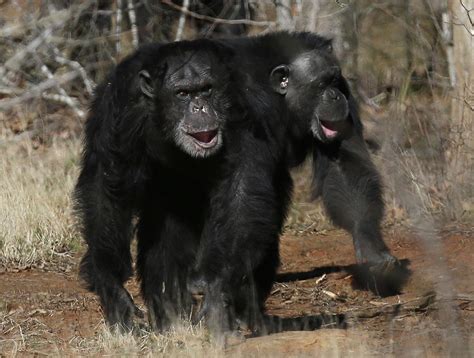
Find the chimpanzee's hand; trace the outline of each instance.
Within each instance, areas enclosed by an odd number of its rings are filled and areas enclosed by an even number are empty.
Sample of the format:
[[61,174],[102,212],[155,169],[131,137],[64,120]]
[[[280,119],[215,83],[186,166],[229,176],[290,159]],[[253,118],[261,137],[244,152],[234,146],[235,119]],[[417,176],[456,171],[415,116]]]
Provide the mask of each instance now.
[[235,323],[233,311],[233,303],[229,291],[224,288],[223,280],[218,278],[211,280],[207,280],[202,276],[194,274],[190,278],[188,282],[188,289],[196,301],[196,313],[193,318],[193,323],[197,323],[204,319],[211,334],[218,344],[225,345],[227,340],[232,334],[235,328]]
[[373,256],[371,259],[364,263],[359,264],[356,270],[355,275],[359,285],[369,289],[375,293],[382,296],[387,296],[400,293],[401,289],[409,277],[411,272],[408,268],[408,260],[400,260],[388,253],[382,253],[375,261]]
[[102,288],[99,294],[107,323],[111,327],[116,328],[123,332],[130,332],[133,328],[133,317],[136,316],[143,319],[143,313],[134,303],[132,298],[128,292],[124,287],[117,285],[107,285]]

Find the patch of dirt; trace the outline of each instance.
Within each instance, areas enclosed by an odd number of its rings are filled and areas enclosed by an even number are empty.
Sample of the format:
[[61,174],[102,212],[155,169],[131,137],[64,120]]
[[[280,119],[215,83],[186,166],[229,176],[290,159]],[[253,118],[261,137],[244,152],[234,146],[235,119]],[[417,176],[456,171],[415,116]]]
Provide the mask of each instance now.
[[[345,269],[355,263],[351,237],[340,231],[317,233],[305,232],[295,235],[287,233],[281,239],[282,264],[279,278],[267,303],[268,314],[286,317],[294,317],[327,313],[343,313],[348,315],[349,329],[322,329],[311,332],[288,332],[250,339],[228,348],[229,355],[250,356],[305,356],[319,354],[367,356],[385,354],[443,356],[449,354],[457,356],[468,355],[474,352],[474,238],[472,230],[445,232],[441,238],[439,251],[434,250],[436,243],[424,240],[414,234],[396,232],[385,232],[385,240],[397,258],[410,260],[411,277],[401,294],[383,298],[354,286],[352,275]],[[54,353],[61,355],[71,351],[71,347],[79,347],[87,340],[96,337],[103,329],[103,319],[96,297],[82,288],[74,270],[67,272],[29,270],[25,271],[0,273],[0,356],[16,351],[25,354]],[[133,296],[138,297],[138,285],[133,281],[128,286]]]

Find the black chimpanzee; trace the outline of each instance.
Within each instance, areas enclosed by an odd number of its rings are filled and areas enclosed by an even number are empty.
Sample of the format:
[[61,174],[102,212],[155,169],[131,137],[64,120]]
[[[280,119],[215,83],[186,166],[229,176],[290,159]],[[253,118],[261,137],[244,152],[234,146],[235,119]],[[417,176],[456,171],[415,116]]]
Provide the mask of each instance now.
[[[380,227],[384,209],[380,179],[379,175],[371,160],[362,135],[362,125],[360,121],[354,99],[334,57],[327,51],[313,50],[300,55],[287,66],[279,66],[272,71],[271,78],[275,90],[285,96],[295,124],[299,122],[300,132],[311,133],[314,140],[311,146],[313,153],[313,193],[315,197],[321,196],[326,209],[330,217],[336,225],[343,228],[352,234],[357,261],[360,265],[357,275],[362,284],[380,294],[392,294],[398,291],[406,278],[408,271],[389,251],[382,238]],[[290,141],[296,145],[303,142],[300,137],[298,141]]]
[[[224,42],[239,54],[231,66],[240,68],[243,89],[264,88],[267,80],[272,89],[284,97],[291,116],[286,132],[287,152],[287,166],[292,167],[298,165],[311,153],[313,157],[314,191],[315,196],[321,196],[330,217],[338,225],[349,231],[353,237],[357,260],[361,267],[358,278],[371,288],[391,292],[398,291],[407,273],[396,258],[391,255],[381,236],[380,224],[383,214],[383,205],[379,175],[371,161],[362,136],[362,127],[355,103],[337,61],[331,53],[330,41],[310,33],[275,33],[259,37],[232,39]],[[256,330],[264,323],[264,329],[269,327],[257,317],[262,310],[264,301],[269,292],[269,280],[274,277],[276,253],[263,277],[247,277],[245,273],[262,264],[269,254],[264,252],[259,240],[250,235],[228,235],[217,229],[215,235],[209,236],[209,241],[202,241],[199,260],[189,286],[191,291],[204,294],[203,315],[209,315],[208,311],[234,311],[240,319],[237,305],[252,301],[253,309],[239,312]],[[226,308],[220,301],[222,296],[227,297]],[[211,312],[210,316],[221,317],[226,314]],[[226,207],[224,211],[231,211],[232,207]],[[240,218],[233,218],[240,224]],[[222,268],[215,268],[220,263]]]
[[[203,312],[215,330],[232,329],[234,316],[255,327],[267,322],[260,320],[264,301],[270,291],[279,262],[278,239],[287,209],[292,184],[287,168],[298,164],[313,150],[317,188],[337,184],[339,165],[335,158],[342,153],[342,138],[361,138],[361,126],[347,85],[336,69],[336,62],[308,63],[308,53],[315,50],[309,58],[318,58],[331,44],[316,35],[279,33],[262,37],[221,42],[203,40],[145,47],[119,65],[98,89],[86,127],[86,140],[81,173],[76,189],[77,206],[81,214],[88,248],[81,265],[81,274],[100,298],[108,323],[131,327],[133,314],[138,312],[123,284],[131,274],[130,240],[133,233],[132,216],[138,216],[138,269],[152,324],[158,328],[165,328],[172,317],[189,308],[191,298],[185,287],[188,280],[191,291],[205,291]],[[387,250],[380,236],[373,238],[355,238],[356,247],[360,241],[378,254]],[[348,129],[329,123],[334,116],[343,118],[348,109]],[[318,76],[327,78],[320,88],[328,91],[319,93],[311,85]],[[361,158],[348,159],[348,167],[367,168]],[[341,188],[357,189],[362,198],[368,194],[355,185]],[[306,322],[304,328],[313,328],[322,322]],[[385,257],[370,266],[378,267],[387,261]],[[368,173],[376,175],[367,156]],[[336,202],[335,213],[345,217]],[[293,111],[290,122],[287,117],[287,108]],[[376,179],[373,187],[380,188]],[[344,95],[345,103],[336,89]],[[331,99],[342,106],[334,106]]]
[[[238,257],[253,257],[259,263],[247,271],[247,266],[233,273],[240,284],[242,276],[261,278],[257,286],[266,292],[270,289],[278,262],[278,239],[289,200],[291,182],[284,153],[286,113],[284,99],[270,88],[266,78],[264,87],[259,87],[257,82],[242,95],[243,90],[232,69],[225,64],[232,63],[233,51],[221,44],[207,40],[144,47],[118,65],[98,89],[86,125],[86,134],[81,173],[76,187],[75,196],[88,249],[81,263],[81,275],[99,297],[108,323],[128,329],[132,327],[133,314],[140,314],[123,284],[132,274],[130,243],[134,231],[132,221],[134,216],[138,218],[138,255],[137,266],[152,325],[159,329],[166,328],[174,316],[191,309],[191,297],[186,288],[188,277],[198,260],[201,244],[209,237],[230,238],[243,246],[233,249]],[[215,259],[206,266],[207,271],[226,278],[218,292],[235,292],[227,285],[234,282],[225,272],[228,263],[219,261],[223,254],[216,245]],[[217,325],[230,330],[230,321],[225,319]],[[227,305],[227,297],[220,296],[223,305]],[[259,246],[255,251],[248,243]]]

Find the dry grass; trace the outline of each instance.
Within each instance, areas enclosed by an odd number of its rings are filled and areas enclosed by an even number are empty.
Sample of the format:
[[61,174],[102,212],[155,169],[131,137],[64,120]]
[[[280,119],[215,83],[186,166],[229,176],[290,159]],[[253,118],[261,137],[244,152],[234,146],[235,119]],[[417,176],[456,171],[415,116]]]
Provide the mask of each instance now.
[[183,321],[173,326],[171,330],[165,334],[158,334],[145,330],[141,330],[133,334],[123,334],[112,332],[104,325],[101,333],[93,340],[79,340],[75,342],[71,342],[71,347],[75,354],[80,355],[123,356],[131,357],[132,356],[154,357],[158,356],[189,357],[218,357],[222,356],[222,349],[210,343],[208,332],[201,326],[194,326],[189,323]]
[[[80,150],[79,140],[66,141],[57,139],[50,145],[37,148],[29,141],[0,147],[3,154],[0,159],[0,265],[9,269],[45,264],[79,249],[82,245],[71,214],[71,192],[78,173],[77,163]],[[79,335],[66,342],[53,332],[53,339],[49,329],[33,316],[24,320],[20,319],[14,320],[9,308],[0,301],[0,338],[3,327],[11,327],[18,334],[12,339],[0,340],[0,355],[19,356],[24,354],[62,356],[74,356],[219,357],[226,355],[241,357],[252,356],[270,356],[290,350],[290,346],[297,352],[298,337],[302,337],[301,346],[306,347],[316,341],[314,355],[329,356],[365,356],[384,345],[371,336],[360,340],[359,331],[349,330],[343,334],[335,331],[327,334],[313,332],[311,337],[299,332],[280,339],[281,346],[269,338],[267,343],[245,343],[241,346],[225,351],[211,343],[208,332],[202,327],[183,322],[164,335],[142,330],[132,335],[112,334],[102,322],[97,329],[101,332],[92,338],[83,338]],[[426,110],[416,112],[402,111],[398,108],[389,108],[383,113],[379,113],[379,126],[385,133],[381,140],[381,150],[373,157],[385,180],[385,198],[388,210],[386,221],[393,222],[407,221],[413,228],[433,221],[451,205],[440,189],[444,181],[444,162],[440,162],[437,154],[443,149],[433,136],[434,127],[423,133],[426,142],[421,141],[412,127],[411,119],[419,120],[418,127],[423,128],[430,113]],[[292,235],[322,231],[333,228],[320,203],[309,201],[310,174],[308,163],[294,172],[295,194],[285,229]],[[422,353],[431,352],[429,339],[421,349]],[[449,277],[443,263],[438,271]],[[433,247],[433,239],[420,237]],[[404,119],[400,122],[390,121],[390,117]],[[434,250],[434,256],[441,256],[440,250]],[[447,288],[441,287],[439,292],[445,292]]]
[[141,329],[132,333],[125,334],[111,331],[102,320],[97,328],[99,333],[93,338],[83,338],[78,335],[67,341],[63,341],[59,337],[46,333],[45,326],[33,318],[26,319],[29,322],[14,323],[0,313],[0,327],[11,327],[7,332],[11,334],[10,329],[19,332],[13,339],[0,339],[0,356],[15,356],[24,354],[45,355],[56,357],[71,356],[83,356],[132,357],[204,357],[211,358],[223,356],[223,348],[211,342],[208,332],[202,325],[194,325],[186,321],[179,322],[164,334],[159,334],[146,329]]
[[301,234],[307,232],[319,232],[334,228],[329,218],[326,214],[323,206],[321,200],[311,200],[311,182],[312,178],[311,171],[311,160],[307,160],[302,166],[293,170],[292,175],[294,183],[294,191],[291,205],[289,209],[288,216],[285,225],[285,230],[295,233]]
[[77,236],[70,213],[70,196],[76,177],[77,170],[76,166],[79,150],[78,140],[66,142],[56,141],[48,148],[40,148],[35,150],[30,142],[4,146],[0,160],[0,228],[0,264],[9,267],[15,266],[20,267],[43,264],[55,256],[64,255],[77,244]]
[[356,329],[343,330],[323,329],[311,332],[288,332],[250,339],[237,339],[224,347],[218,345],[211,340],[207,330],[201,325],[196,326],[187,321],[181,321],[164,334],[159,334],[143,329],[134,333],[124,334],[110,331],[102,321],[98,327],[99,333],[93,338],[84,338],[77,336],[69,340],[65,341],[54,335],[43,333],[45,327],[41,325],[39,321],[29,318],[29,324],[23,322],[15,325],[18,334],[15,338],[6,340],[0,339],[0,355],[11,357],[30,355],[36,356],[67,357],[190,357],[205,358],[232,357],[236,358],[251,357],[282,357],[291,352],[291,355],[299,357],[312,356],[339,357],[349,355],[353,357],[365,357],[377,350],[375,346],[380,345],[379,340],[367,332]]

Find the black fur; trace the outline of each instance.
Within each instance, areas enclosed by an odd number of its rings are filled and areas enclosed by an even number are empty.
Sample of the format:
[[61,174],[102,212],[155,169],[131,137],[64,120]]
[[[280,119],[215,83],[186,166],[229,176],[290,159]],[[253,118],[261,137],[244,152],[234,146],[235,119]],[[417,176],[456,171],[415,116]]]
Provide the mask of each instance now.
[[[357,278],[364,286],[382,294],[392,294],[398,291],[409,273],[390,252],[382,239],[380,227],[384,207],[380,179],[363,140],[363,130],[356,104],[345,79],[340,75],[339,64],[331,53],[330,41],[310,33],[275,33],[259,37],[222,40],[226,45],[231,47],[238,55],[232,65],[242,73],[242,84],[246,92],[256,88],[266,88],[265,83],[271,83],[270,74],[281,64],[290,66],[288,91],[275,91],[284,97],[290,115],[285,138],[287,167],[299,166],[309,154],[313,156],[313,191],[315,197],[321,196],[328,213],[334,223],[352,233],[357,260],[360,265]],[[265,267],[266,271],[262,278],[250,278],[252,288],[244,292],[248,293],[257,292],[254,309],[247,312],[247,321],[257,329],[266,322],[259,316],[276,270],[276,259],[266,260],[270,256],[278,257],[278,238],[270,246],[256,235],[231,235],[225,235],[226,230],[218,230],[209,240],[202,243],[205,253],[201,255],[190,289],[195,292],[204,292],[204,313],[214,317],[222,296],[234,298],[230,308],[234,308],[246,300],[235,300],[236,294],[228,294],[237,288],[241,289],[238,279],[245,272],[242,268],[249,267],[253,270],[258,267]],[[341,102],[331,107],[326,101],[321,111],[322,99],[327,88],[333,88],[345,97],[344,104],[347,108],[345,124],[337,128],[341,134],[330,140],[314,129],[318,120],[317,115],[337,116],[339,121],[342,112],[337,109]],[[252,215],[241,220],[240,216],[233,216],[234,223],[245,228],[247,223],[259,220],[264,208],[258,208],[254,211],[247,209],[243,211]],[[331,79],[319,89],[312,80],[330,69]],[[310,64],[301,72],[300,60],[309,57]],[[275,128],[280,125],[269,122],[270,127]],[[205,273],[211,269],[220,275]],[[232,210],[230,206],[221,211]]]
[[132,217],[137,214],[148,176],[149,159],[146,154],[146,144],[143,140],[147,116],[147,105],[140,94],[137,73],[143,68],[151,65],[152,55],[160,48],[159,44],[143,48],[117,66],[96,90],[89,117],[86,123],[84,147],[80,175],[75,189],[76,209],[81,220],[83,233],[88,249],[81,262],[80,274],[90,289],[98,294],[107,320],[111,325],[118,324],[128,327],[132,325],[132,317],[137,310],[130,296],[123,287],[123,283],[132,275],[130,244],[133,232]]
[[[191,294],[204,294],[204,301],[199,316],[206,316],[213,332],[233,329],[238,319],[258,331],[276,331],[269,324],[274,321],[262,315],[264,302],[270,291],[279,262],[278,240],[287,210],[292,185],[288,170],[302,162],[310,153],[314,156],[314,195],[321,195],[333,221],[352,233],[358,262],[368,264],[363,276],[366,282],[373,282],[373,276],[391,284],[398,261],[390,254],[380,235],[380,222],[383,212],[380,182],[362,139],[362,127],[353,98],[343,77],[331,84],[341,92],[347,100],[349,111],[344,135],[327,142],[317,138],[312,130],[313,112],[331,113],[330,106],[321,111],[319,98],[303,80],[295,81],[290,72],[289,85],[298,96],[297,101],[287,93],[278,93],[272,88],[270,76],[274,68],[283,64],[291,66],[309,52],[325,60],[310,68],[313,72],[324,71],[328,65],[339,66],[329,53],[330,41],[309,33],[278,33],[255,38],[216,41],[202,40],[144,47],[116,67],[97,91],[86,126],[86,138],[81,172],[76,188],[75,195],[88,249],[81,263],[81,275],[99,296],[108,323],[128,329],[132,327],[133,315],[139,313],[123,284],[132,275],[130,245],[134,230],[131,219],[137,217],[138,258],[137,266],[152,325],[159,329],[165,329],[176,315],[189,314],[193,300]],[[160,90],[169,67],[177,66],[188,54],[191,60],[182,62],[182,70],[197,68],[194,61],[208,63],[214,69],[213,80],[229,84],[218,88],[223,145],[215,154],[201,156],[176,142],[176,113],[181,113]]]
[[[130,330],[137,309],[123,284],[132,275],[130,245],[133,232],[132,217],[138,217],[138,254],[137,267],[142,286],[142,293],[149,310],[151,324],[158,329],[165,329],[174,317],[190,312],[192,299],[187,287],[188,277],[206,255],[215,255],[216,261],[205,264],[206,277],[218,277],[226,286],[212,306],[219,315],[219,320],[210,318],[209,322],[220,329],[231,329],[234,321],[231,313],[239,314],[250,307],[242,297],[249,297],[250,288],[244,281],[257,279],[259,291],[254,301],[262,303],[270,290],[278,262],[278,239],[288,204],[291,182],[284,155],[286,113],[284,101],[269,89],[256,84],[242,95],[240,87],[216,85],[213,96],[220,95],[221,99],[213,106],[223,119],[223,145],[218,152],[208,156],[196,157],[176,141],[176,121],[181,113],[161,89],[169,77],[168,69],[178,65],[178,70],[201,72],[196,62],[208,64],[212,70],[214,83],[235,84],[234,72],[222,65],[231,62],[233,52],[215,42],[204,40],[145,47],[117,66],[106,81],[98,88],[86,126],[86,138],[81,172],[75,191],[78,212],[81,218],[88,249],[81,263],[81,274],[91,289],[98,294],[108,323]],[[219,309],[230,306],[230,302],[239,301],[234,310]],[[206,245],[213,237],[221,245]],[[231,261],[218,261],[230,257]]]
[[[291,116],[291,127],[300,127],[293,134],[291,141],[293,149],[303,142],[303,148],[298,149],[299,153],[312,153],[313,161],[313,197],[321,196],[327,212],[334,223],[352,234],[357,262],[361,265],[356,276],[359,285],[381,295],[388,295],[398,293],[409,275],[409,270],[391,254],[383,240],[380,227],[384,212],[381,179],[371,159],[363,138],[363,128],[359,116],[356,102],[350,91],[347,81],[341,76],[338,62],[326,48],[321,49],[318,38],[310,34],[296,37],[313,48],[309,53],[301,52],[289,62],[290,71],[288,88],[286,99]],[[328,137],[327,128],[334,130],[337,134],[333,137]],[[299,158],[293,158],[293,165],[302,159],[304,155]],[[340,120],[347,114],[346,121]],[[295,86],[294,90],[290,92],[291,86]],[[305,149],[304,143],[310,143]]]

